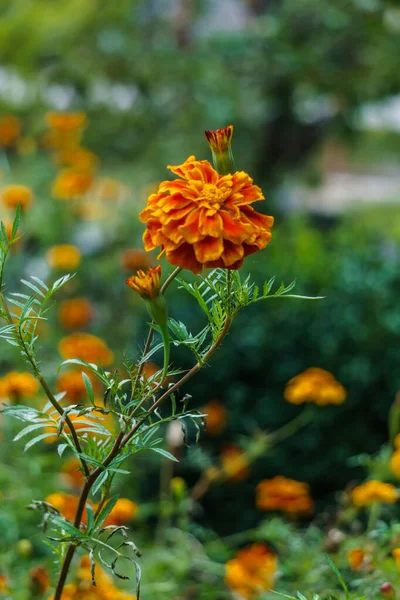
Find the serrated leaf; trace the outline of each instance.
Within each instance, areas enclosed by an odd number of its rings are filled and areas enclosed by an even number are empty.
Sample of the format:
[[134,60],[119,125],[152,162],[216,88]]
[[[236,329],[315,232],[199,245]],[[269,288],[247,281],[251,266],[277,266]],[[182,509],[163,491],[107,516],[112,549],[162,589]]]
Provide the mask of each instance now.
[[151,447],[148,449],[159,454],[166,458],[175,462],[179,462],[180,461],[169,452],[162,448],[158,447]]
[[47,422],[43,420],[42,422],[36,424],[30,425],[21,430],[13,439],[13,441],[17,441],[19,440],[26,435],[38,429],[45,427],[52,427],[56,429],[56,425],[52,425]]
[[100,489],[103,484],[104,484],[108,477],[108,472],[106,471],[100,475],[93,486],[92,491],[93,494],[96,494]]
[[104,522],[116,504],[120,496],[116,495],[112,497],[109,500],[100,512],[95,521],[95,524],[96,528],[101,527],[101,526]]
[[50,437],[54,437],[55,433],[53,431],[52,433],[48,433],[42,434],[32,439],[26,444],[24,448],[24,452],[25,452],[31,448],[34,445],[42,440],[47,438]]
[[90,379],[86,373],[83,372],[81,373],[86,390],[88,394],[89,399],[92,405],[96,404],[95,403],[94,393],[92,383]]

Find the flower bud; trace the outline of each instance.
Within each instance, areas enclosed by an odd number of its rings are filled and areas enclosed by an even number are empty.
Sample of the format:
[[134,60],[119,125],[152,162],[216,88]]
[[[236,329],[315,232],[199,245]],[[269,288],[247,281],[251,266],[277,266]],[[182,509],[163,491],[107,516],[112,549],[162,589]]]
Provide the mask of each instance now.
[[231,149],[231,142],[233,134],[233,125],[226,126],[228,127],[215,130],[206,130],[205,135],[211,150],[215,170],[222,175],[226,175],[235,171],[233,155]]
[[16,547],[16,549],[19,555],[23,557],[28,557],[31,555],[33,547],[31,542],[27,539],[21,539],[17,542]]
[[395,592],[393,587],[391,583],[390,582],[386,582],[381,585],[380,590],[381,593],[383,597],[388,598],[395,598]]

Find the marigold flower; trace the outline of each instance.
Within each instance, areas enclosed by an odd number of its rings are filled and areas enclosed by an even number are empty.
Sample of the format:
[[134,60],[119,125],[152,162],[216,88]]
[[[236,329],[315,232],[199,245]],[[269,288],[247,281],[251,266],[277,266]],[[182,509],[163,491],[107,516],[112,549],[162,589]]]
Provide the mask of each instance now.
[[223,153],[227,151],[230,147],[233,134],[233,125],[226,126],[228,127],[215,130],[206,130],[205,133],[206,138],[212,150],[217,153]]
[[221,460],[222,466],[226,479],[233,482],[239,482],[247,478],[249,474],[249,467],[243,450],[239,447],[232,444],[224,447],[221,454]]
[[16,117],[12,115],[5,115],[0,117],[0,145],[7,148],[12,146],[19,136],[21,132],[21,121]]
[[351,493],[351,498],[354,505],[358,507],[362,507],[369,506],[375,503],[395,503],[399,498],[399,493],[394,485],[376,480],[369,480],[353,489]]
[[52,188],[52,195],[56,198],[63,200],[72,200],[80,197],[88,191],[93,182],[93,175],[91,171],[74,168],[66,169],[60,172],[54,182]]
[[117,502],[106,519],[105,525],[114,525],[118,526],[123,525],[133,520],[137,513],[139,508],[137,504],[128,499],[124,498],[119,498]]
[[22,210],[26,209],[33,201],[33,195],[32,190],[28,187],[24,185],[20,185],[12,184],[4,187],[1,192],[1,199],[3,204],[8,208],[15,210],[19,204]]
[[253,184],[253,180],[244,171],[223,176],[217,173],[208,161],[198,161],[192,155],[180,166],[167,167],[182,179],[161,182],[157,192],[149,197],[146,208],[140,213],[140,220],[147,225],[143,238],[145,250],[149,251],[159,246],[170,264],[190,270],[194,273],[200,273],[205,268],[220,267],[230,269],[240,269],[245,257],[265,247],[271,239],[271,229],[273,225],[273,218],[256,212],[249,204],[264,199],[261,189]]
[[62,477],[72,488],[76,489],[80,489],[84,483],[85,478],[81,470],[81,466],[79,460],[75,457],[69,457],[64,463],[61,469]]
[[16,403],[20,398],[32,398],[36,396],[40,387],[38,382],[32,374],[28,372],[22,372],[12,371],[0,379],[0,396],[7,397]]
[[152,266],[153,262],[151,256],[145,251],[141,249],[134,249],[126,249],[121,255],[120,260],[121,265],[123,269],[129,272],[147,269]]
[[145,300],[154,299],[159,295],[161,283],[161,264],[148,269],[147,273],[141,270],[138,271],[137,275],[133,275],[126,280],[127,285],[141,295]]
[[[87,396],[87,392],[81,372],[77,371],[65,371],[57,377],[56,386],[57,393],[66,392],[65,398],[72,404],[76,404],[83,400]],[[90,372],[86,373],[90,380],[95,393],[99,393],[100,389],[100,383]]]
[[61,148],[60,150],[56,155],[56,162],[60,165],[74,168],[80,171],[84,171],[91,172],[96,170],[99,164],[99,158],[94,153],[87,149],[80,146]]
[[70,244],[63,244],[59,245],[56,245],[52,247],[47,251],[46,256],[48,262],[51,267],[55,269],[69,270],[77,268],[81,261],[81,254],[79,248]]
[[343,403],[347,395],[346,389],[337,381],[331,373],[319,368],[310,368],[290,380],[285,387],[284,396],[287,401],[293,404],[314,403],[320,406],[324,406],[330,404],[339,404]]
[[86,122],[86,115],[81,112],[49,112],[46,116],[46,120],[49,127],[52,129],[64,132],[69,132],[78,130],[82,129]]
[[256,505],[259,510],[272,511],[281,511],[289,515],[297,515],[306,516],[312,514],[314,507],[313,501],[310,495],[310,489],[308,484],[294,480],[281,476],[277,476],[271,479],[262,481],[257,485],[256,492]]
[[274,585],[274,579],[277,569],[277,559],[276,555],[269,547],[262,543],[258,542],[237,552],[236,557],[225,564],[225,583],[241,597],[246,598],[255,598],[262,594],[264,591],[272,589]]
[[[79,501],[79,497],[69,494],[62,492],[57,492],[47,496],[44,501],[58,510],[67,520],[74,521],[75,516]],[[87,515],[86,514],[86,507],[84,513],[82,517],[82,523],[86,524]],[[90,501],[86,501],[90,506],[94,507],[94,504]]]
[[44,565],[39,565],[29,570],[29,588],[32,596],[42,595],[49,589],[50,585],[50,577],[49,573],[47,569]]
[[224,429],[226,425],[226,410],[223,404],[218,400],[211,400],[202,408],[202,412],[206,415],[205,419],[206,423],[206,430],[209,435],[214,436],[218,436]]
[[101,339],[91,334],[78,332],[80,333],[74,333],[62,339],[59,344],[59,352],[63,359],[77,358],[89,363],[102,364],[100,365],[106,366],[112,363],[114,359],[113,353],[108,347],[106,343]]
[[86,326],[90,323],[94,316],[94,310],[92,305],[87,298],[74,298],[72,299],[64,300],[60,305],[58,312],[59,319],[62,326],[66,329],[78,329]]
[[354,570],[359,570],[363,565],[366,557],[366,553],[361,549],[360,548],[356,548],[348,551],[347,555],[347,559],[351,569]]

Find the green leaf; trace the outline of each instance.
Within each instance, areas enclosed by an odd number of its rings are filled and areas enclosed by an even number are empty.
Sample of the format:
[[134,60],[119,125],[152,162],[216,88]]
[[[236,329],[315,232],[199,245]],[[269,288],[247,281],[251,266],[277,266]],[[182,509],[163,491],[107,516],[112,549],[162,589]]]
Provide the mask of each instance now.
[[11,237],[11,241],[13,241],[20,225],[21,207],[19,203],[17,206],[15,215],[12,228]]
[[120,496],[116,495],[112,497],[109,500],[100,512],[96,519],[95,524],[95,528],[101,527],[101,526],[104,522],[116,504]]
[[85,387],[88,394],[88,396],[92,405],[96,404],[95,403],[94,393],[92,383],[90,379],[86,373],[82,371],[82,376]]
[[106,471],[100,475],[97,480],[93,486],[92,491],[93,494],[95,494],[99,491],[101,487],[106,481],[109,475],[107,471]]
[[148,449],[161,455],[166,458],[175,462],[179,462],[180,461],[169,452],[162,448],[158,447],[152,447]]
[[19,440],[26,435],[38,429],[45,427],[52,427],[56,430],[56,425],[51,425],[47,422],[43,420],[42,422],[36,424],[30,425],[21,430],[14,438],[13,441],[17,441]]
[[55,433],[53,431],[52,433],[48,433],[42,434],[32,439],[26,444],[24,448],[24,452],[25,452],[31,448],[34,445],[40,441],[49,437],[54,437],[55,435]]
[[87,519],[87,532],[89,535],[92,530],[94,522],[94,511],[91,505],[87,503],[86,505]]

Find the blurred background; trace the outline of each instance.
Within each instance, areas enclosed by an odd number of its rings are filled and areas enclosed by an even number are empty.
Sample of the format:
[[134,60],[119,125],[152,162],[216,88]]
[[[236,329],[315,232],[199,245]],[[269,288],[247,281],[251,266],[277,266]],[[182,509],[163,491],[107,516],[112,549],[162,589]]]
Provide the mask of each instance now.
[[[260,516],[254,504],[254,487],[261,479],[280,474],[309,483],[319,508],[328,511],[337,491],[362,473],[350,458],[363,452],[375,452],[387,439],[387,415],[399,387],[400,365],[400,201],[400,71],[398,67],[400,4],[395,0],[121,0],[107,3],[101,0],[3,0],[0,7],[0,189],[16,184],[30,187],[33,197],[20,225],[24,235],[13,255],[6,276],[7,290],[21,291],[19,279],[34,274],[47,281],[71,269],[47,253],[54,245],[73,244],[81,255],[77,275],[59,295],[59,302],[84,298],[90,303],[62,314],[56,306],[41,329],[40,360],[48,378],[57,386],[58,342],[73,331],[86,331],[104,339],[115,355],[114,367],[122,369],[124,354],[134,359],[146,336],[146,315],[141,303],[124,284],[127,275],[156,262],[156,256],[142,254],[140,212],[159,181],[169,178],[167,164],[179,164],[192,154],[201,159],[211,159],[203,131],[234,124],[233,150],[237,168],[248,172],[267,196],[261,210],[276,217],[271,244],[262,252],[248,258],[244,268],[259,283],[275,274],[279,283],[297,280],[296,293],[326,297],[319,302],[276,300],[253,306],[238,318],[227,341],[209,368],[186,387],[194,407],[201,408],[213,400],[219,411],[217,431],[203,433],[198,445],[189,431],[190,448],[179,450],[181,461],[168,476],[182,476],[191,488],[231,445],[245,448],[260,432],[280,428],[302,410],[284,401],[283,391],[288,380],[311,366],[329,370],[349,391],[344,405],[315,411],[312,423],[254,462],[243,479],[210,489],[202,498],[195,519],[198,527],[210,527],[223,536],[256,526]],[[23,537],[19,512],[34,493],[44,495],[54,491],[55,478],[37,480],[38,475],[54,471],[54,448],[32,449],[35,461],[22,458],[22,446],[11,445],[13,426],[4,421],[2,452],[8,464],[0,468],[4,501],[0,510],[0,527],[5,544]],[[159,460],[143,458],[125,485],[124,493],[140,504],[152,503],[159,487]],[[204,322],[191,298],[175,286],[169,295],[170,313],[196,331]],[[26,367],[4,342],[0,347],[0,367],[3,374]],[[21,491],[10,474],[10,459],[16,469],[26,469],[26,489]],[[174,350],[173,362],[188,367],[193,359],[182,350]],[[12,217],[12,203],[2,200],[1,216],[7,224]],[[51,118],[54,112],[79,114],[77,120]],[[10,515],[10,500],[19,510]]]

